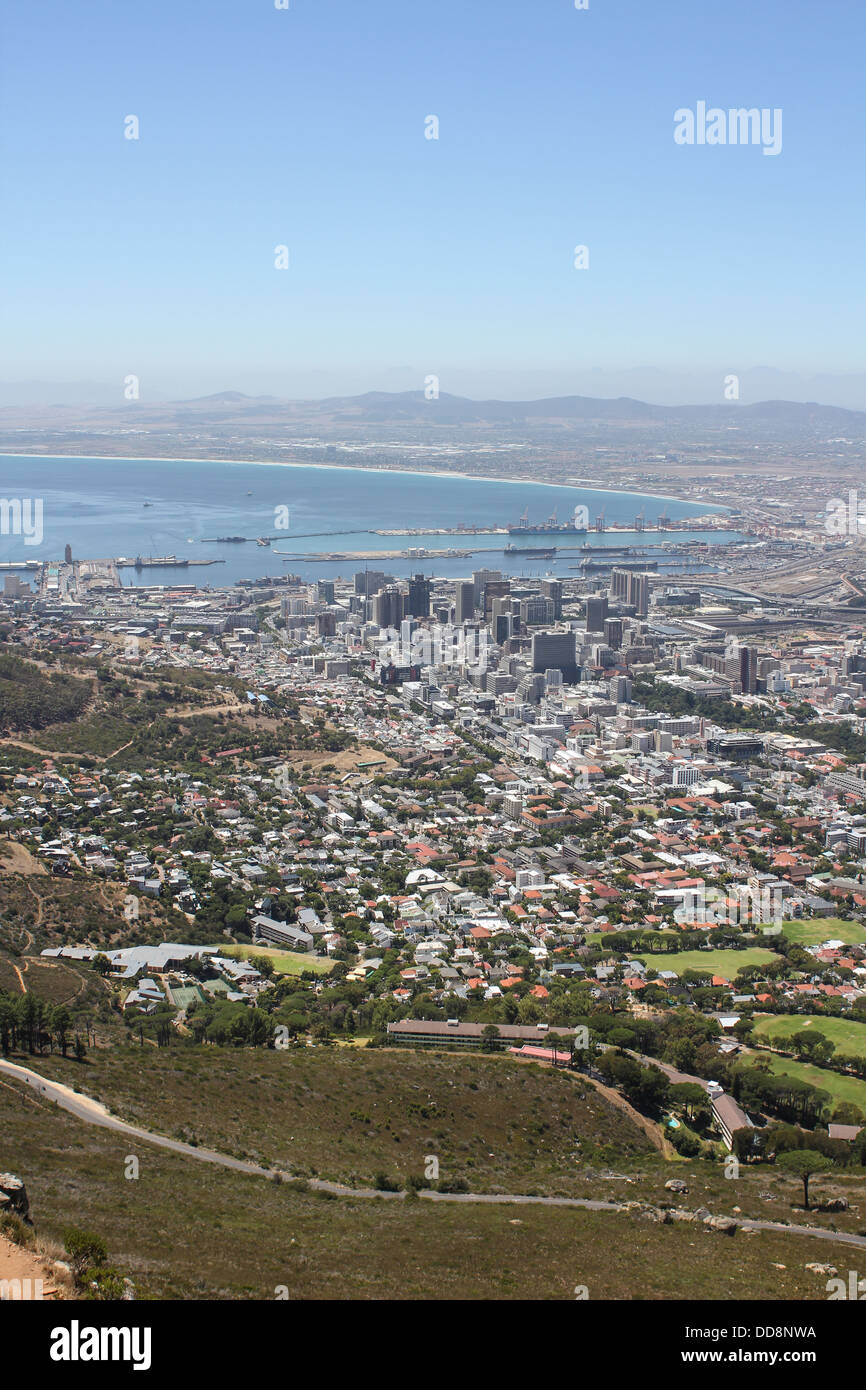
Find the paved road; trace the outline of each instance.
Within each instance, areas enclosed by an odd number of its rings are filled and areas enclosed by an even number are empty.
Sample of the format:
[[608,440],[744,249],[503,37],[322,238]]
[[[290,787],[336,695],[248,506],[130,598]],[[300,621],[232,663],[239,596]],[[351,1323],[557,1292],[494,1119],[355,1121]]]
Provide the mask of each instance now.
[[[0,1058],[0,1072],[28,1085],[43,1098],[53,1102],[80,1120],[198,1160],[255,1176],[272,1177],[275,1171],[201,1146],[193,1146],[130,1124],[114,1116],[100,1103],[78,1093],[63,1084],[51,1081],[27,1068]],[[602,1200],[510,1194],[447,1193],[423,1189],[418,1193],[422,1199],[434,1202],[509,1205],[536,1205],[574,1208],[592,1211],[618,1212],[624,1210],[622,1204]],[[866,1237],[811,1227],[786,1225],[768,1221],[739,1218],[742,1229],[763,1230],[806,1236],[866,1248]],[[307,1179],[309,1188],[358,1199],[404,1200],[404,1192],[387,1192],[369,1188],[354,1188],[320,1179]],[[287,1181],[294,1175],[284,1170],[278,1170]]]

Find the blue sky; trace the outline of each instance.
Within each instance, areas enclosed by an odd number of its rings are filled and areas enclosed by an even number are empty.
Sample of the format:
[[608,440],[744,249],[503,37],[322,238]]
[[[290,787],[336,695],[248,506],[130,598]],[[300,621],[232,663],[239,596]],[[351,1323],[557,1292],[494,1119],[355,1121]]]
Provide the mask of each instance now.
[[[499,378],[541,395],[597,368],[611,376],[639,365],[682,376],[767,366],[808,375],[864,373],[863,295],[866,8],[859,1],[731,0],[723,6],[684,0],[594,0],[581,12],[568,0],[297,0],[282,12],[269,0],[7,0],[0,35],[0,147],[6,196],[0,247],[5,272],[2,380],[116,381],[133,372],[156,394],[240,388],[293,394],[409,385],[437,372],[445,391]],[[700,102],[783,110],[783,149],[777,158],[752,147],[679,147],[673,141],[674,110]],[[590,247],[590,269],[575,271],[571,253],[578,242]],[[277,244],[290,247],[290,270],[273,269]],[[140,140],[124,140],[124,117],[140,118]],[[424,139],[425,116],[439,117],[439,140]]]

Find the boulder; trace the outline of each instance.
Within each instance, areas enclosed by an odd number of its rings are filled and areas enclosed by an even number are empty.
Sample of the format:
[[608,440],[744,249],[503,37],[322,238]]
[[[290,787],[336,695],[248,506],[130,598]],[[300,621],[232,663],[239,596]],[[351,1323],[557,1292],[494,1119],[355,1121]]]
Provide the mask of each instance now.
[[828,1212],[839,1212],[847,1210],[849,1206],[848,1200],[841,1195],[840,1197],[832,1198],[822,1203],[821,1209]]
[[22,1180],[10,1173],[0,1173],[0,1198],[3,1210],[10,1211],[26,1222],[30,1223],[30,1207],[26,1188]]
[[672,1178],[665,1182],[665,1189],[671,1191],[681,1194],[687,1194],[689,1190],[687,1183],[680,1179]]
[[739,1224],[733,1217],[717,1216],[710,1216],[704,1219],[704,1223],[707,1227],[720,1233],[733,1236],[737,1231]]
[[835,1276],[837,1273],[837,1268],[829,1264],[811,1263],[805,1266],[807,1271],[823,1276]]

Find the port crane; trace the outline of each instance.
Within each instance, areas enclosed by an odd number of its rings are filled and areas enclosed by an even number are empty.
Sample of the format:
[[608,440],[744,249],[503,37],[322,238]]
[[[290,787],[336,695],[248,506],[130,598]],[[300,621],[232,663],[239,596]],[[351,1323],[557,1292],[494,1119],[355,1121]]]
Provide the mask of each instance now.
[[596,516],[595,523],[595,531],[602,534],[605,530],[605,512],[604,509]]

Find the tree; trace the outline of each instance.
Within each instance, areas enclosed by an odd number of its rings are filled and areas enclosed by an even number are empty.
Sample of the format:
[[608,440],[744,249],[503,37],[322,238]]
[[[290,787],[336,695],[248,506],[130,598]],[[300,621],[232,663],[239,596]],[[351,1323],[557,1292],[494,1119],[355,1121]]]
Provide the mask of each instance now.
[[107,956],[102,953],[98,953],[94,958],[92,962],[92,968],[95,972],[104,977],[111,971],[111,964]]
[[80,1279],[86,1269],[91,1266],[99,1267],[104,1264],[107,1256],[107,1247],[101,1237],[78,1228],[69,1228],[64,1233],[64,1249],[69,1258],[73,1273],[76,1279]]
[[803,1149],[785,1152],[777,1156],[776,1164],[794,1176],[802,1179],[804,1194],[804,1208],[809,1211],[808,1189],[810,1177],[833,1168],[832,1160],[815,1150]]
[[500,1046],[500,1035],[499,1028],[494,1024],[487,1024],[482,1031],[482,1042],[481,1046],[483,1051],[488,1052],[499,1050]]

